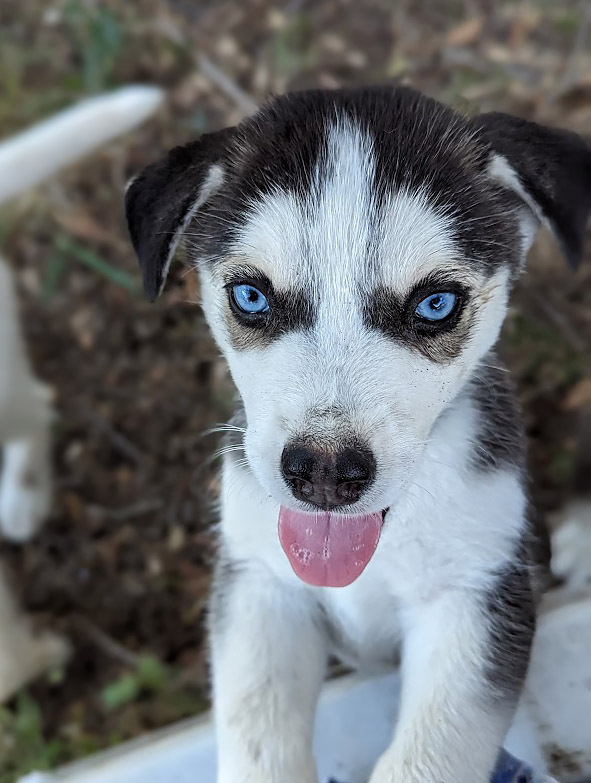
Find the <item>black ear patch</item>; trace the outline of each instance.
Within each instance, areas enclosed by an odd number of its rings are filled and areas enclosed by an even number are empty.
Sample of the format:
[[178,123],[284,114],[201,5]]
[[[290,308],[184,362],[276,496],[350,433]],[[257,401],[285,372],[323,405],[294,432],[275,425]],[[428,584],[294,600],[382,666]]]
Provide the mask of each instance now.
[[184,231],[199,208],[223,181],[223,168],[217,164],[221,162],[235,129],[229,128],[218,132],[204,135],[196,141],[170,151],[165,159],[149,166],[130,183],[125,198],[126,216],[131,239],[138,258],[143,277],[144,288],[149,301],[154,301],[162,289],[173,257]]
[[551,229],[570,264],[576,268],[583,256],[586,224],[591,210],[591,151],[583,139],[571,132],[542,126],[513,116],[500,113],[488,113],[477,117],[473,121],[492,150],[506,160],[516,174],[527,203]]

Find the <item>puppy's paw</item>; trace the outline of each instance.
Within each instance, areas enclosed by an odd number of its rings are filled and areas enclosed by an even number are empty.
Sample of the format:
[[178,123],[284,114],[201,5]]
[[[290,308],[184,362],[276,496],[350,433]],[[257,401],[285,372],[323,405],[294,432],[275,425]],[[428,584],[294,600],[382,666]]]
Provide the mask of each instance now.
[[225,755],[219,767],[217,783],[317,783],[318,779],[315,762],[312,754],[306,752],[298,759],[281,757],[281,751],[274,758],[266,763],[261,759],[254,761],[241,753]]
[[[468,783],[491,783],[487,777],[475,775],[472,771],[467,771],[459,775],[452,775],[440,768],[436,768],[432,760],[420,762],[415,759],[411,762],[407,759],[401,759],[386,752],[378,761],[368,783]],[[509,777],[502,780],[509,781]]]
[[[409,761],[409,757],[397,755],[388,749],[379,759],[373,770],[369,783],[453,783],[446,775],[439,770],[434,769],[428,761],[418,761],[418,754]],[[473,783],[484,783],[486,782],[474,779]]]
[[406,778],[402,777],[400,773],[400,769],[389,758],[382,756],[378,761],[371,776],[369,783],[414,783],[414,778],[410,777]]

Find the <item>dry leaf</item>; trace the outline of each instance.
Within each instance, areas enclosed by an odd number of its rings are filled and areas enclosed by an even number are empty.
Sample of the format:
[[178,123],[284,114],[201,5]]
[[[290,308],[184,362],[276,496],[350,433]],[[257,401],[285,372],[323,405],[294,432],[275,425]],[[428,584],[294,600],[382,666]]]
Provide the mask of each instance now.
[[514,49],[522,47],[532,31],[536,29],[540,22],[540,11],[530,6],[519,6],[513,10],[515,14],[510,22],[508,38],[510,47]]
[[65,212],[56,215],[56,219],[59,225],[69,234],[78,239],[108,246],[119,252],[128,252],[129,248],[127,243],[119,237],[112,233],[112,229],[105,228],[98,223],[90,214],[81,210]]
[[484,20],[483,16],[477,16],[463,22],[459,25],[453,28],[447,33],[446,40],[447,45],[453,47],[459,47],[468,46],[474,43],[479,36],[483,28]]
[[563,403],[563,408],[566,410],[578,410],[585,407],[591,407],[591,378],[583,378],[571,388]]
[[89,308],[85,307],[81,307],[70,316],[69,323],[70,327],[79,346],[85,350],[89,350],[94,347],[95,338],[92,315]]

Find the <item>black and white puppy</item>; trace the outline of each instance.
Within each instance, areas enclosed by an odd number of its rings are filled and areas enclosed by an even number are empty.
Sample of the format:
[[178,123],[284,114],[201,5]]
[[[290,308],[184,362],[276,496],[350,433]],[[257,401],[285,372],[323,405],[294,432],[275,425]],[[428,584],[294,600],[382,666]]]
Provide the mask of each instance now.
[[527,666],[545,560],[529,509],[522,429],[507,376],[492,351],[505,315],[510,288],[518,275],[539,222],[548,224],[572,264],[579,262],[591,200],[591,152],[577,136],[493,112],[470,120],[409,88],[303,92],[276,98],[237,127],[202,137],[147,169],[129,186],[126,203],[130,231],[151,300],[161,291],[176,246],[185,237],[199,269],[205,315],[227,359],[241,399],[223,469],[221,543],[211,608],[211,637],[220,783],[311,783],[317,779],[311,744],[315,706],[330,654],[368,671],[395,665],[401,652],[403,687],[401,710],[393,741],[376,766],[370,783],[485,783],[513,714]]

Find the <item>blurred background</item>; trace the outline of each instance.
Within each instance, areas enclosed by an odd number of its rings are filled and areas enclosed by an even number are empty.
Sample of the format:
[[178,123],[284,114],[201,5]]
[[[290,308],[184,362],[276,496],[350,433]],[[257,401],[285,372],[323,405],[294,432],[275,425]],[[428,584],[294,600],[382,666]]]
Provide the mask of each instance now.
[[[197,280],[187,264],[177,263],[163,297],[154,305],[146,304],[124,222],[122,195],[126,179],[171,147],[241,119],[271,92],[402,80],[464,111],[501,110],[591,135],[591,7],[581,2],[445,0],[439,3],[377,0],[240,0],[137,0],[133,2],[2,0],[0,7],[0,139],[84,97],[132,82],[165,87],[166,103],[154,118],[0,211],[0,249],[15,270],[28,345],[36,374],[51,387],[56,411],[54,455],[57,488],[53,514],[37,538],[22,547],[0,542],[0,556],[17,596],[38,627],[60,631],[73,642],[71,664],[37,682],[0,709],[0,782],[8,783],[31,768],[48,768],[208,708],[203,626],[212,557],[216,491],[215,437],[203,433],[228,417],[234,393],[224,365],[207,332],[199,307]],[[566,267],[550,237],[542,233],[530,257],[529,271],[515,292],[500,349],[517,382],[528,428],[535,500],[548,519],[576,492],[588,490],[585,464],[591,444],[582,437],[591,416],[591,258],[575,273]]]

